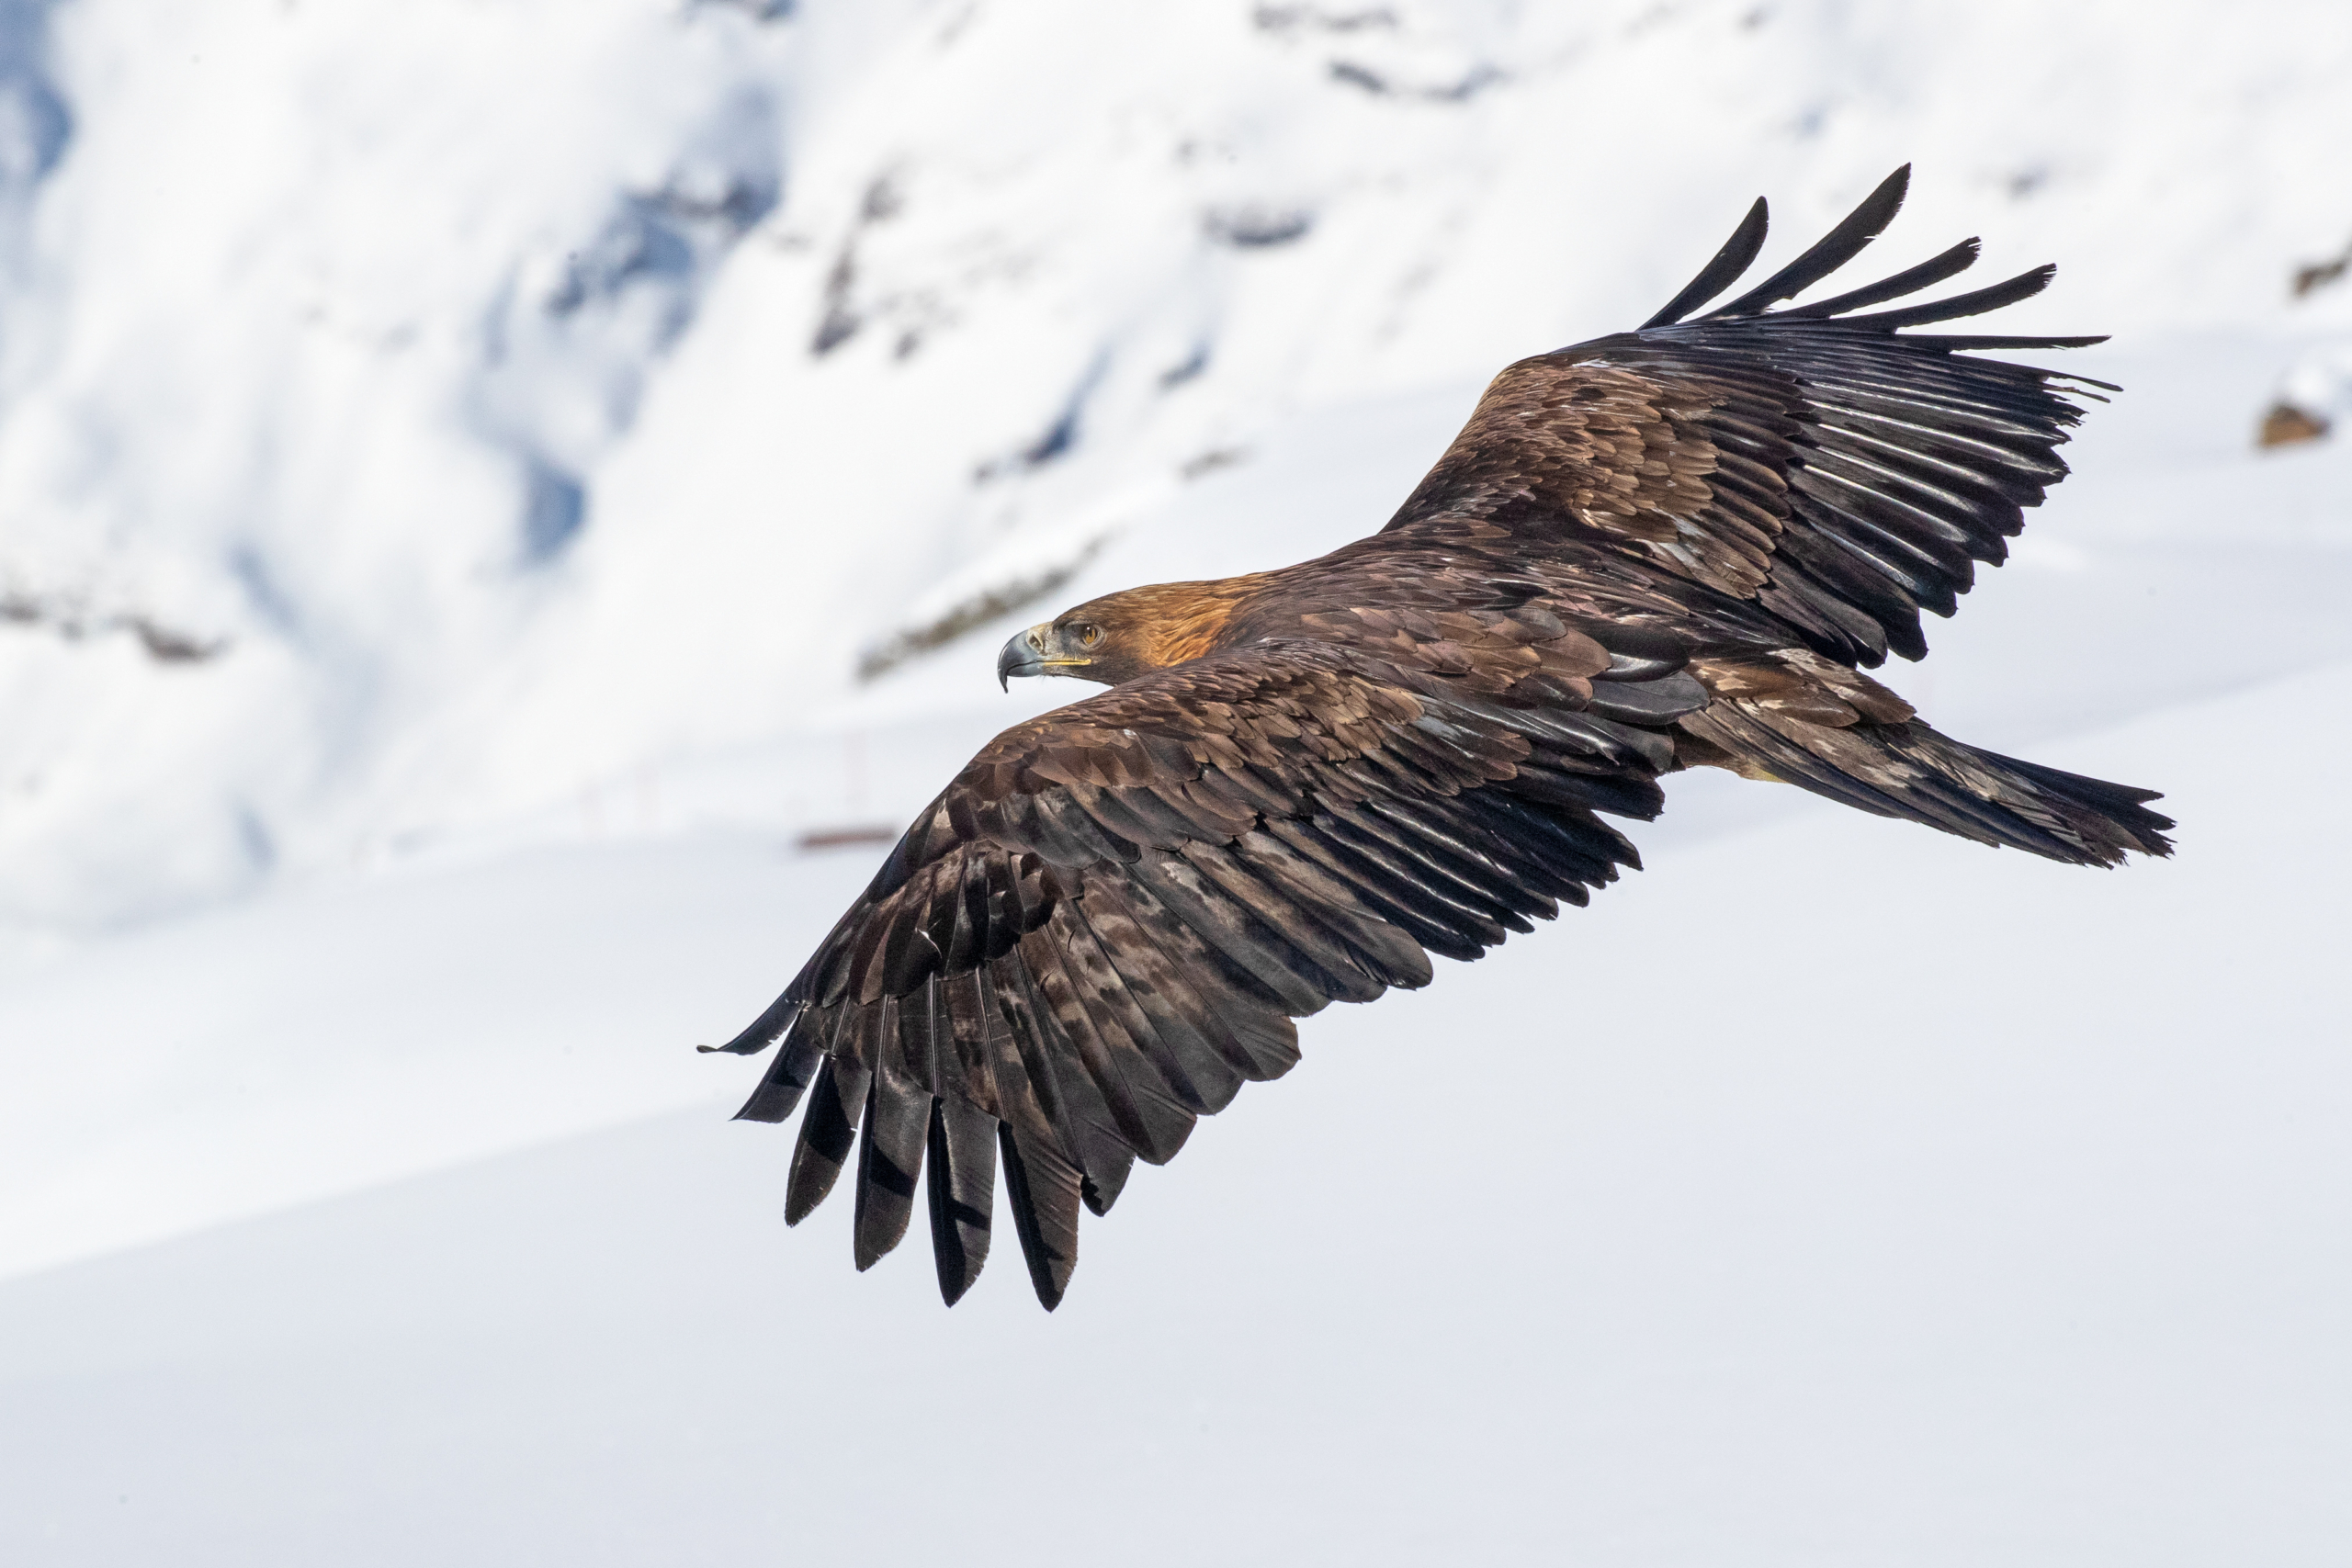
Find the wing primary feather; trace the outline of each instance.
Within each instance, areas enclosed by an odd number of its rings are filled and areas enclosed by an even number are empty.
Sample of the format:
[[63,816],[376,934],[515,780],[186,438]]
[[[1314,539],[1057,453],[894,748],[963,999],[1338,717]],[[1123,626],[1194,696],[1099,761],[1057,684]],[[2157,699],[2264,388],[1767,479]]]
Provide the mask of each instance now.
[[1106,1213],[1122,1189],[1136,1156],[1115,1128],[1114,1117],[1034,977],[1036,964],[1050,958],[1051,939],[1033,931],[1016,953],[1000,963],[994,994],[1005,1014],[1006,1029],[997,1039],[1001,1054],[1009,1053],[1018,1075],[1009,1067],[1001,1074],[1010,1083],[1015,1077],[1031,1092],[1016,1095],[1007,1103],[1008,1118],[1024,1134],[1041,1137],[1056,1132],[1080,1170],[1089,1205],[1097,1214]]
[[1789,298],[1840,268],[1880,235],[1900,209],[1907,190],[1911,166],[1906,163],[1883,180],[1854,210],[1796,259],[1755,288],[1702,319],[1712,320],[1758,313],[1773,303]]
[[1226,967],[1193,933],[1138,886],[1127,885],[1114,889],[1091,889],[1089,897],[1099,904],[1116,904],[1139,942],[1158,956],[1151,974],[1157,1005],[1178,1017],[1190,1036],[1182,1043],[1208,1049],[1243,1079],[1261,1080],[1277,1076],[1296,1061],[1294,1034],[1286,1044],[1275,1023],[1286,1027],[1288,1021],[1270,1014],[1226,984]]
[[1078,1171],[1052,1149],[1016,1132],[1007,1123],[999,1123],[1000,1151],[1008,1199],[1017,1234],[1038,1301],[1049,1313],[1059,1305],[1077,1261],[1078,1215],[1080,1179]]
[[1888,331],[1985,313],[2032,297],[2043,291],[2055,276],[2055,264],[2045,264],[1987,288],[1896,310],[1843,318],[1840,324]]
[[787,1120],[824,1061],[821,1024],[826,1016],[803,1009],[796,1018],[778,1054],[735,1119],[775,1123]]
[[1810,499],[1894,534],[1921,558],[1955,570],[1967,559],[1979,514],[2009,504],[1998,498],[1974,499],[1911,474],[1882,466],[1852,453],[1827,450],[1815,454],[1798,477],[1798,490]]
[[1381,983],[1414,989],[1429,984],[1433,971],[1419,943],[1374,900],[1368,899],[1354,883],[1295,851],[1284,839],[1260,829],[1239,840],[1235,847],[1252,874],[1275,885],[1302,911],[1323,925],[1342,946],[1355,968]]
[[1362,966],[1342,939],[1320,920],[1312,908],[1295,899],[1280,886],[1258,875],[1242,858],[1216,847],[1194,844],[1183,858],[1201,877],[1204,889],[1212,889],[1251,921],[1253,931],[1270,933],[1267,947],[1278,942],[1290,972],[1324,997],[1352,1001],[1373,1001],[1385,989],[1385,982]]
[[1168,958],[1135,908],[1109,889],[1079,902],[1072,934],[1082,935],[1119,983],[1115,998],[1106,990],[1097,994],[1121,1007],[1121,1021],[1131,1040],[1149,1057],[1184,1106],[1197,1114],[1213,1114],[1230,1102],[1244,1079],[1216,1048],[1199,1021],[1204,1012],[1176,965]]
[[931,1094],[886,1062],[872,1071],[860,1142],[854,1229],[854,1258],[860,1272],[869,1269],[899,1243],[908,1228],[930,1122]]
[[945,1092],[950,1082],[940,1057],[952,1051],[952,1044],[942,1038],[947,1033],[940,978],[936,974],[926,976],[914,992],[885,1000],[891,1028],[886,1032],[886,1041],[894,1032],[897,1045],[896,1061],[912,1081],[933,1094]]
[[1818,430],[1837,432],[1846,442],[1871,446],[1880,454],[1879,460],[1928,468],[1943,476],[1987,487],[2022,504],[2030,497],[2037,498],[2068,473],[2067,465],[2056,457],[2047,437],[2037,440],[2026,449],[1983,438],[1971,430],[1841,406],[1826,400]]
[[[1928,419],[1964,428],[1987,438],[2000,436],[2046,446],[2079,419],[2079,411],[2041,388],[2041,407],[2020,407],[2015,394],[1981,385],[1982,377],[1939,378],[1930,384],[1920,375],[1905,378],[1887,366],[1834,358],[1808,378],[1808,391],[1826,406]],[[1997,362],[1951,359],[1936,367],[1950,371],[1990,372],[1999,367]],[[1908,345],[1935,340],[1913,336],[1894,339],[1898,344]]]
[[1644,330],[1673,324],[1730,287],[1754,260],[1760,250],[1769,228],[1769,206],[1759,196],[1727,241],[1701,272],[1638,330]]
[[959,1099],[933,1097],[931,1100],[927,1139],[926,1184],[934,1258],[943,1301],[952,1307],[977,1280],[987,1259],[990,1241],[997,1151],[996,1121]]
[[1164,1085],[1168,1095],[1192,1116],[1212,1114],[1229,1101],[1242,1080],[1204,1048],[1199,1055],[1181,1049],[1180,1035],[1164,1007],[1151,1008],[1137,988],[1148,993],[1154,950],[1108,906],[1095,909],[1088,899],[1075,901],[1068,922],[1059,929],[1066,972],[1082,987],[1088,1010],[1100,1037],[1126,1070],[1125,1078],[1139,1096]]
[[933,1043],[940,1091],[956,1093],[992,1115],[1000,1110],[986,1047],[986,1020],[978,970],[967,969],[942,980],[939,988],[940,1006]]
[[822,1201],[847,1162],[854,1141],[859,1115],[866,1097],[868,1070],[854,1062],[831,1058],[818,1078],[803,1120],[787,1179],[785,1218],[788,1225],[796,1224]]
[[1086,1001],[1082,970],[1069,951],[1069,938],[1058,923],[1033,934],[1023,944],[1036,993],[1071,1048],[1070,1057],[1097,1092],[1120,1141],[1157,1165],[1172,1157],[1191,1134],[1193,1118],[1158,1078],[1156,1068],[1137,1051],[1122,1049],[1125,1037],[1111,1020],[1098,1020]]
[[1137,862],[1135,873],[1153,897],[1276,1000],[1279,1008],[1294,1016],[1306,1016],[1322,1010],[1330,995],[1315,985],[1320,970],[1283,938],[1203,875],[1198,868],[1181,855],[1153,855]]
[[1901,297],[1939,283],[1965,271],[1980,258],[1981,241],[1972,236],[1924,263],[1888,276],[1879,282],[1835,297],[1778,313],[1778,320],[1815,319],[1835,316]]
[[773,1044],[799,1014],[802,1001],[788,988],[735,1037],[720,1046],[696,1045],[696,1051],[704,1053],[719,1052],[741,1055],[756,1055]]
[[[1923,604],[1950,594],[1952,585],[1947,574],[1951,569],[1931,557],[1919,543],[1906,538],[1871,516],[1860,495],[1849,490],[1843,495],[1823,493],[1822,489],[1835,479],[1826,472],[1808,470],[1804,476],[1808,522],[1826,538],[1853,553],[1898,587],[1913,603]],[[1941,613],[1953,613],[1949,604]]]
[[[1896,340],[1905,344],[1949,351],[1992,350],[2041,350],[2090,347],[2110,341],[2108,334],[2050,337],[2042,336],[2012,336],[1980,334],[1910,334]],[[2065,378],[2099,386],[2109,385],[2084,378],[2069,376]]]

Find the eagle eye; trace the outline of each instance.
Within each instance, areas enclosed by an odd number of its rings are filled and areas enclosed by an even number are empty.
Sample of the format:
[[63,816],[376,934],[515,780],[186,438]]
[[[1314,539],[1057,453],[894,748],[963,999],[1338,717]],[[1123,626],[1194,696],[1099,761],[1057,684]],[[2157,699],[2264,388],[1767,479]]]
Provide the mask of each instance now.
[[1102,634],[1098,626],[1091,623],[1082,623],[1076,629],[1082,646],[1091,647],[1100,642]]

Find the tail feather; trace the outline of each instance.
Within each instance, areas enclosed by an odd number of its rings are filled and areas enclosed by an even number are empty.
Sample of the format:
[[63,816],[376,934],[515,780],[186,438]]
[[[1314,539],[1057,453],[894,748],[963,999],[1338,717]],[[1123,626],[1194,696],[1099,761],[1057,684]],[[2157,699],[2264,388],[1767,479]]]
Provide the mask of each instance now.
[[1775,779],[1874,814],[1917,821],[1980,842],[2012,847],[2065,863],[2115,866],[2132,852],[2166,856],[2173,820],[2145,807],[2157,793],[2073,774],[1964,745],[1917,720],[1824,726],[1751,700],[1717,701],[1681,720],[1679,728],[1702,744],[1691,760],[1714,761],[1750,776]]
[[2146,809],[2146,803],[2164,798],[2161,792],[2092,778],[1973,748],[1962,747],[1984,764],[2029,783],[2039,798],[2052,803],[2109,833],[2115,852],[2105,863],[2115,863],[2128,850],[2160,857],[2169,856],[2174,846],[2165,832],[2177,825],[2172,818]]

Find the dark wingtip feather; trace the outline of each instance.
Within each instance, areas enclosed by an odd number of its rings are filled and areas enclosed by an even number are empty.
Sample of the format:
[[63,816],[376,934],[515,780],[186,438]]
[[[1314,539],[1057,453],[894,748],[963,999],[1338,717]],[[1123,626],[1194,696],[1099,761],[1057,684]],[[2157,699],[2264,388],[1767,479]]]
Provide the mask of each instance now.
[[1972,236],[1928,260],[1861,288],[1775,314],[1775,319],[1815,319],[1835,316],[1913,293],[1966,271],[1980,258],[1982,240]]
[[781,1122],[792,1113],[824,1061],[822,1032],[823,1015],[803,1010],[792,1021],[786,1043],[734,1119],[770,1123]]
[[1062,1301],[1077,1260],[1077,1213],[1079,1178],[1074,1170],[1045,1150],[1030,1145],[1008,1124],[1000,1123],[1000,1154],[1015,1227],[1037,1298],[1049,1313]]
[[772,1045],[799,1013],[801,1005],[788,988],[736,1036],[720,1046],[696,1045],[697,1052],[755,1055]]
[[[1914,345],[1951,350],[2035,350],[2087,347],[2109,341],[2108,334],[2055,337],[1968,334],[1924,334],[1904,336],[1895,341]],[[2069,375],[2064,378],[2120,392],[2120,387]]]
[[1728,240],[1697,276],[1642,326],[1641,330],[1672,324],[1729,288],[1754,260],[1762,246],[1769,226],[1769,209],[1766,200],[1759,196]]
[[796,1225],[827,1197],[847,1161],[855,1138],[859,1110],[865,1100],[867,1069],[853,1062],[831,1059],[818,1077],[804,1117],[787,1179],[785,1218],[787,1225]]
[[932,1103],[926,1164],[926,1181],[934,1260],[943,1301],[953,1307],[978,1278],[989,1251],[997,1149],[994,1118],[960,1100],[934,1099]]
[[1771,304],[1789,298],[1838,270],[1877,238],[1899,211],[1906,194],[1912,166],[1906,163],[1880,183],[1853,211],[1797,258],[1754,288],[1708,315],[1713,319],[1757,313]]
[[2056,274],[2055,264],[2045,264],[1986,288],[1938,300],[1872,314],[1845,318],[1849,323],[1887,330],[1930,323],[1984,313],[2042,293]]
[[909,1226],[932,1113],[932,1096],[886,1064],[873,1072],[860,1140],[854,1224],[854,1256],[858,1271],[865,1271],[898,1246]]
[[1123,1151],[1127,1157],[1111,1161],[1100,1171],[1085,1173],[1081,1179],[1081,1197],[1090,1211],[1099,1216],[1106,1215],[1123,1190],[1133,1166],[1132,1152]]

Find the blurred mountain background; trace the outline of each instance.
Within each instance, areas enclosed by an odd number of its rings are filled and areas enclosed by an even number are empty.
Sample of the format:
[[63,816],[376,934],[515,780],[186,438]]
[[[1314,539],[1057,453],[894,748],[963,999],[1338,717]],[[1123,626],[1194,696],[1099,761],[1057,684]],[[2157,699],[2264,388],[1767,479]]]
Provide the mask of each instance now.
[[[718,811],[685,776],[748,748],[985,699],[981,648],[1026,610],[1159,570],[1170,509],[1189,484],[1262,456],[1284,423],[1318,410],[1438,388],[1463,400],[1502,362],[1641,320],[1765,191],[1787,245],[1811,235],[1903,160],[1919,169],[1910,209],[1871,259],[1889,265],[1982,231],[1991,270],[2063,264],[2030,326],[2114,333],[2126,351],[2227,337],[2277,380],[2306,344],[2352,325],[2352,287],[2289,287],[2352,234],[2339,163],[2352,138],[2352,25],[2337,7],[1980,6],[1968,14],[1826,4],[1410,5],[757,5],[430,0],[395,6],[13,1],[0,53],[0,920],[88,931],[543,818],[549,832],[676,831]],[[1307,553],[1378,525],[1385,496],[1346,514],[1308,499],[1285,536],[1254,541],[1251,563]],[[852,809],[779,778],[728,815],[775,825]],[[2221,450],[2249,441],[2267,386],[2203,433]],[[899,818],[929,795],[930,780],[876,789],[864,814]]]

